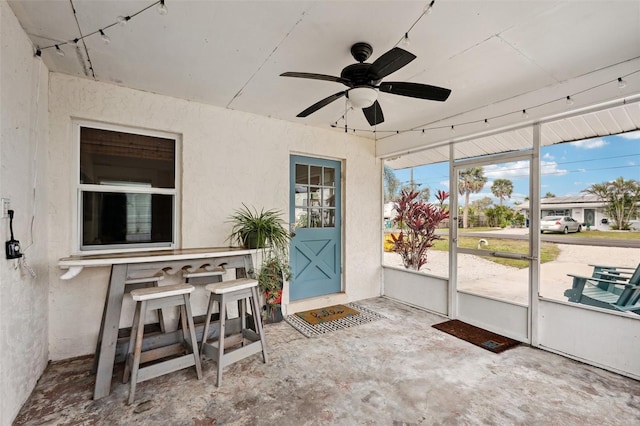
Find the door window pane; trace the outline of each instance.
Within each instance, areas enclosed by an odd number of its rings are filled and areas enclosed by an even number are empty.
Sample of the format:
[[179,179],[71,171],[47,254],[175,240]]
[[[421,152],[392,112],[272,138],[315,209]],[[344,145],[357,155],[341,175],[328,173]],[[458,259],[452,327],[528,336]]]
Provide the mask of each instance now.
[[[296,177],[296,181],[295,179],[296,184],[308,185],[309,176],[308,171],[308,165],[304,164],[296,164],[295,169]],[[296,187],[296,194],[298,191],[298,187]]]

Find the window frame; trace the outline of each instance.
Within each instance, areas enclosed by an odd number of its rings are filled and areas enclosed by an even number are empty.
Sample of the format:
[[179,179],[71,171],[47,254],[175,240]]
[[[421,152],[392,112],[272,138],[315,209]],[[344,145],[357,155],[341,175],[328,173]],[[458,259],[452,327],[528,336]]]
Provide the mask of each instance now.
[[[178,134],[114,124],[104,123],[87,120],[74,119],[72,122],[74,147],[72,181],[73,192],[72,207],[72,228],[73,254],[103,254],[148,251],[172,249],[180,247],[181,201],[182,176],[181,167],[182,137]],[[82,127],[109,131],[142,135],[174,140],[175,147],[174,180],[174,188],[164,188],[118,185],[84,184],[80,182],[80,161],[81,131]],[[173,204],[172,213],[173,217],[171,242],[118,244],[111,244],[103,246],[95,245],[83,245],[82,238],[83,215],[82,198],[83,192],[137,193],[150,194],[169,195],[173,197]]]

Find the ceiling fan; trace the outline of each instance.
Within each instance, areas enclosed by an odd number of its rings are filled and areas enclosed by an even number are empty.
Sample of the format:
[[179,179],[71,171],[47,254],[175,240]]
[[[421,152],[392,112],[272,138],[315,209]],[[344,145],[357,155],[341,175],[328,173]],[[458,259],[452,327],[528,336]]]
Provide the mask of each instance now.
[[344,84],[348,89],[334,94],[314,104],[297,115],[297,117],[306,117],[341,97],[346,96],[354,107],[361,108],[369,124],[373,126],[384,122],[383,112],[377,100],[378,91],[404,96],[437,101],[444,101],[449,97],[451,90],[445,88],[417,83],[405,82],[380,82],[383,78],[398,70],[414,60],[417,56],[396,46],[371,63],[364,63],[374,51],[369,43],[359,42],[351,46],[351,53],[357,62],[344,68],[339,77],[321,74],[298,72],[285,72],[280,76],[303,78],[336,82]]

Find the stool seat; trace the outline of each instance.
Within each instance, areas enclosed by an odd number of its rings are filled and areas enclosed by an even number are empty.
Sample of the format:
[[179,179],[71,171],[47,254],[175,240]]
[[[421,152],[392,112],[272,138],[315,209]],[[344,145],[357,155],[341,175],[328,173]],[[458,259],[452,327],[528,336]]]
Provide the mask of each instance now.
[[219,268],[209,271],[191,272],[187,272],[183,273],[183,277],[187,279],[189,278],[210,277],[216,276],[220,276],[226,273],[226,270],[223,268]]
[[164,274],[160,273],[150,277],[144,277],[130,278],[126,279],[125,284],[126,285],[154,282],[156,283],[164,279]]
[[258,281],[254,279],[244,278],[228,281],[224,281],[220,283],[215,283],[207,285],[205,288],[208,291],[215,294],[222,294],[229,293],[254,287],[257,287]]
[[130,294],[135,301],[139,301],[150,300],[173,296],[187,294],[194,291],[194,287],[188,284],[177,284],[166,286],[154,287],[132,290]]

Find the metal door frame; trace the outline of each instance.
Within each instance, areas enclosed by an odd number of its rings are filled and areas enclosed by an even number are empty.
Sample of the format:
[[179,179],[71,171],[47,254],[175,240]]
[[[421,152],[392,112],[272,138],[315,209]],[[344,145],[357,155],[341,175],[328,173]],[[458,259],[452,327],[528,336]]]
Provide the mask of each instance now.
[[[450,240],[449,263],[449,314],[451,318],[458,318],[460,314],[459,310],[461,297],[457,287],[457,270],[458,266],[457,257],[458,253],[479,254],[486,256],[487,252],[474,249],[461,249],[457,248],[458,234],[458,218],[459,196],[457,189],[459,171],[467,168],[523,160],[529,161],[529,196],[531,201],[539,199],[539,151],[540,125],[534,125],[534,142],[531,150],[508,153],[454,161],[455,155],[454,143],[450,145],[450,211],[454,212],[450,220],[449,235]],[[526,308],[526,336],[509,336],[531,343],[535,343],[536,329],[534,318],[537,313],[539,282],[539,209],[533,208],[538,205],[537,201],[530,211],[529,234],[529,256],[515,255],[511,253],[492,252],[491,256],[523,259],[529,261],[529,302]],[[505,301],[492,300],[493,306],[498,307],[502,304],[516,306],[522,305]]]

